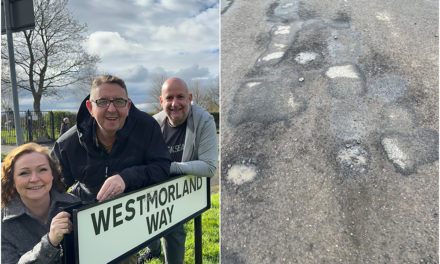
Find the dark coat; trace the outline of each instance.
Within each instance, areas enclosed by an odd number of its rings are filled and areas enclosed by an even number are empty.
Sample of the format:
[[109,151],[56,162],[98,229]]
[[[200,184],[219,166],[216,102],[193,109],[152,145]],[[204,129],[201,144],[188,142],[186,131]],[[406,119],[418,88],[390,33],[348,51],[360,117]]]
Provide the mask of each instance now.
[[79,200],[78,198],[66,193],[60,193],[52,189],[51,192],[51,201],[49,209],[49,218],[46,224],[42,223],[39,219],[32,215],[22,202],[17,193],[10,202],[2,209],[1,256],[1,263],[37,263],[41,264],[52,263],[61,263],[60,251],[60,247],[53,247],[50,243],[48,237],[51,222],[54,216],[61,212],[61,207],[68,206]]
[[73,185],[71,192],[79,197],[84,201],[94,200],[106,178],[119,173],[124,180],[126,187],[125,192],[127,192],[168,180],[171,161],[169,153],[164,141],[159,125],[151,116],[139,110],[132,104],[124,125],[116,134],[117,138],[110,153],[107,153],[101,144],[96,145],[95,134],[96,121],[89,113],[86,106],[87,97],[82,103],[77,115],[77,124],[60,137],[56,142],[52,150],[52,154],[60,163],[65,183],[69,186]]
[[64,122],[61,123],[60,132],[60,136],[66,132],[67,132],[69,128],[69,124],[68,124]]

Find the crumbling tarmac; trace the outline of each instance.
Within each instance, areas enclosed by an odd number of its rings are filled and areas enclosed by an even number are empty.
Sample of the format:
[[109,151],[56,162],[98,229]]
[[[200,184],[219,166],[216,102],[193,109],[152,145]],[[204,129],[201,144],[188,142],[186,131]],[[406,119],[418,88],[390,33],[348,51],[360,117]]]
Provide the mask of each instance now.
[[[395,1],[384,3],[380,1],[278,1],[228,1],[228,6],[222,9],[221,106],[221,263],[438,263],[438,3],[434,1],[419,3]],[[417,39],[424,40],[422,48]]]

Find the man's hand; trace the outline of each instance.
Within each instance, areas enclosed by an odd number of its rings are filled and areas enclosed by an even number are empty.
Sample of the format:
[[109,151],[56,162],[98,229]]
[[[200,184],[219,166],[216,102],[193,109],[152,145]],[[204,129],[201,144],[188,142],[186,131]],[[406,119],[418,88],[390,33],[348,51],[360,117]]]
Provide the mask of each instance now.
[[48,235],[49,240],[51,244],[55,247],[59,245],[63,238],[64,234],[70,233],[72,230],[72,223],[70,220],[70,214],[66,212],[60,212],[53,218],[50,227],[50,231]]
[[125,188],[125,183],[121,176],[120,177],[119,173],[108,178],[104,183],[97,195],[96,199],[101,202],[114,197],[124,192]]

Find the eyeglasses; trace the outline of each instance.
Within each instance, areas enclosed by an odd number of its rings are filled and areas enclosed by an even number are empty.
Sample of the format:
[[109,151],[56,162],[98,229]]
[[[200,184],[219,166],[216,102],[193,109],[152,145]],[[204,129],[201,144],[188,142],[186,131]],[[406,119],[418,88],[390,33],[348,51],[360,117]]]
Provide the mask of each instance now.
[[128,101],[127,99],[119,98],[118,98],[111,100],[106,98],[102,98],[100,99],[94,100],[89,100],[96,103],[98,107],[105,108],[109,107],[110,103],[114,103],[113,104],[116,108],[120,108],[125,107]]

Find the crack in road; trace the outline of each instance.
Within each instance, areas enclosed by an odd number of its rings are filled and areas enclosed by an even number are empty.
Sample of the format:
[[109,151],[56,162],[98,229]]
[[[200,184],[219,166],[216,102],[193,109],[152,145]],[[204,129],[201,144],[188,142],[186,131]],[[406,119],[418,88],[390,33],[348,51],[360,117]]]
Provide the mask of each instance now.
[[[346,263],[389,263],[401,257],[395,249],[401,247],[400,241],[389,242],[393,230],[412,224],[394,219],[393,208],[406,209],[405,195],[391,199],[387,196],[389,191],[407,187],[390,185],[416,175],[420,166],[438,161],[438,131],[419,126],[416,112],[407,102],[409,83],[385,55],[374,52],[368,58],[363,55],[364,40],[353,24],[347,8],[342,8],[332,19],[323,20],[303,1],[280,0],[270,4],[266,13],[271,30],[255,39],[264,49],[239,82],[238,88],[232,96],[232,107],[227,107],[226,120],[233,130],[227,132],[236,144],[224,146],[222,162],[222,187],[225,200],[224,221],[234,223],[229,227],[221,227],[226,239],[222,247],[222,260],[231,263],[247,263],[246,256],[258,263],[304,263],[313,259],[317,263],[341,263],[338,253],[341,248],[350,248],[350,254],[345,256]],[[381,175],[392,167],[402,179],[397,179],[395,175]],[[384,243],[393,249],[392,253],[380,251]],[[252,240],[244,234],[259,234],[260,240]],[[318,229],[324,227],[326,232],[324,241]],[[318,192],[313,191],[318,181],[320,186]],[[230,242],[231,231],[237,239]],[[423,254],[419,259],[431,259]],[[415,259],[405,255],[402,259]],[[306,207],[315,203],[316,208]],[[240,233],[245,241],[240,240]]]

